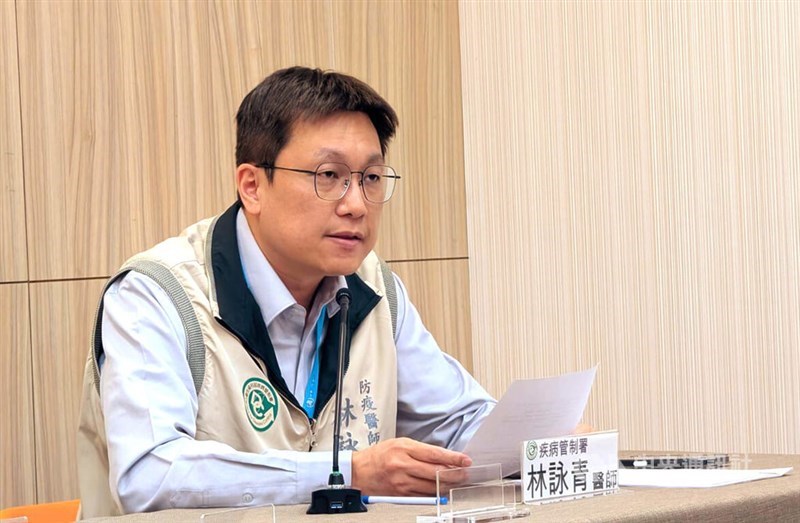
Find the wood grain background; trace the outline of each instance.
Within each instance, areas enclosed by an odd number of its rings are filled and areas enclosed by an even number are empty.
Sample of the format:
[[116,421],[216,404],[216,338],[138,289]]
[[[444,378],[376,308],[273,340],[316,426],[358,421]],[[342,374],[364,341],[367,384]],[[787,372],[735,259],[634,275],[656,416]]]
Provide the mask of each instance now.
[[621,448],[727,452],[800,453],[800,151],[800,4],[793,2],[464,2],[460,4],[473,357],[477,377],[492,393],[501,394],[513,378],[549,375],[601,365],[589,405],[588,421],[600,429],[619,428]]

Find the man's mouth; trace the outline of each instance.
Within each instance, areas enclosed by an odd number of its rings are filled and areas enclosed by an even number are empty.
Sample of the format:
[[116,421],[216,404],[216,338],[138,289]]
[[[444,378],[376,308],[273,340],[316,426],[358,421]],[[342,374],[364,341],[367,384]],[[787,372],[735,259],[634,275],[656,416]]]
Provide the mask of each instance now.
[[338,232],[327,235],[330,237],[337,239],[345,240],[350,241],[361,241],[364,237],[362,233],[356,232]]

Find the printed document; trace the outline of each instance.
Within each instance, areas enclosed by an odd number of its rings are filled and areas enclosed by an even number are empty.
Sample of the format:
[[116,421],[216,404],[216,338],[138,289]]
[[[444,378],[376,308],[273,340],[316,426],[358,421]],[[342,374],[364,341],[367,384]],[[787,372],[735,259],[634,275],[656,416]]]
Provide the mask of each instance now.
[[582,418],[595,376],[597,366],[587,370],[548,378],[519,380],[514,381],[488,417],[483,422],[463,451],[473,459],[473,466],[501,463],[503,475],[507,476],[518,473],[521,459],[521,445],[523,441],[571,434]]

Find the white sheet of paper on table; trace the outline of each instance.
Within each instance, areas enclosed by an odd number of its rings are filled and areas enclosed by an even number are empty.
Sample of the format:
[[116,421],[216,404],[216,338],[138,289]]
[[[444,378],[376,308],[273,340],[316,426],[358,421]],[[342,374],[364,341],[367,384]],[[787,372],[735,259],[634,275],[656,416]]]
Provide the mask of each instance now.
[[778,477],[782,476],[792,471],[792,467],[786,468],[764,469],[628,469],[618,469],[618,482],[620,486],[625,486],[675,488],[701,488],[714,487]]
[[587,370],[548,378],[515,380],[464,449],[465,453],[471,457],[475,466],[501,463],[504,476],[519,472],[521,457],[521,442],[528,440],[560,436],[570,434],[581,420],[596,373],[597,366]]

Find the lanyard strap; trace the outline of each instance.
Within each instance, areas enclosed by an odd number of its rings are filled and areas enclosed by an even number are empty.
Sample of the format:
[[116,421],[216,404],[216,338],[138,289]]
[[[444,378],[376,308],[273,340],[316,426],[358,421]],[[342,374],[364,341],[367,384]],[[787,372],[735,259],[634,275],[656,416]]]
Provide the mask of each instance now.
[[316,405],[319,378],[320,356],[322,345],[324,322],[326,314],[326,306],[322,306],[315,328],[316,348],[312,368],[307,383],[303,407],[309,419],[313,419]]

